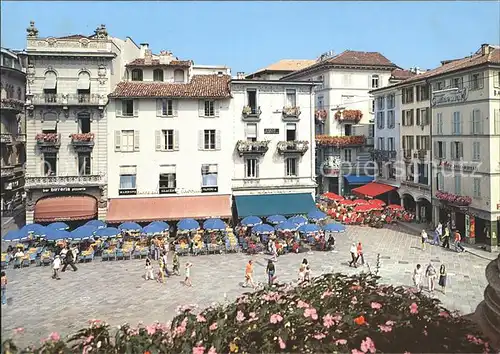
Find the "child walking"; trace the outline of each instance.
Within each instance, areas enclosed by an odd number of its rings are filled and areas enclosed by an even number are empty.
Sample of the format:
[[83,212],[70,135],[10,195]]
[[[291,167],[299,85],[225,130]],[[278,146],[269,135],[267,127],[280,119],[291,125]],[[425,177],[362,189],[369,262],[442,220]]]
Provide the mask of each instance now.
[[446,269],[444,264],[443,263],[440,267],[439,274],[439,285],[441,286],[443,294],[445,294],[446,283],[447,279]]
[[53,269],[53,273],[52,278],[55,279],[60,280],[59,273],[61,265],[61,259],[59,255],[56,255],[52,265]]
[[192,285],[191,278],[190,274],[192,265],[190,262],[187,262],[185,266],[185,277],[184,284],[187,286],[191,287]]
[[3,270],[1,273],[1,301],[2,305],[8,304],[7,303],[6,292],[6,288],[8,281],[6,274]]
[[145,275],[145,279],[148,280],[154,280],[153,267],[150,260],[149,255],[146,259],[145,271],[146,271]]
[[162,256],[161,258],[160,256],[159,261],[159,270],[157,276],[157,281],[161,283],[164,283],[165,279],[165,272],[164,267],[165,267]]

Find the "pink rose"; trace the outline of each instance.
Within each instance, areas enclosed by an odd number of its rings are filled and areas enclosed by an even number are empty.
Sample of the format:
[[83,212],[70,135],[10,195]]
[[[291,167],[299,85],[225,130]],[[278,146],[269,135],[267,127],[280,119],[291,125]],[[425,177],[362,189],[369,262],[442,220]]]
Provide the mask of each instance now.
[[381,304],[377,302],[372,302],[371,304],[371,308],[374,309],[378,309],[382,308],[382,304]]
[[193,347],[192,352],[194,354],[203,354],[205,350],[205,347],[201,346],[196,346],[198,347]]
[[209,328],[210,331],[213,331],[217,329],[218,327],[216,322],[214,322]]
[[413,303],[409,306],[410,310],[410,313],[413,314],[417,314],[418,312],[418,306],[415,302]]
[[307,308],[309,307],[309,303],[308,305],[307,303],[302,301],[303,300],[299,300],[297,306],[299,308]]
[[313,320],[317,320],[318,318],[317,312],[316,309],[312,308],[306,308],[304,312],[304,315],[307,319],[307,317],[311,317]]
[[374,343],[370,337],[366,337],[366,339],[362,341],[360,348],[363,353],[368,353],[366,352],[375,353],[376,351],[375,345]]
[[146,326],[146,329],[149,336],[150,334],[150,336],[155,334],[156,330],[156,326],[154,325],[148,325],[150,326]]
[[279,345],[281,350],[282,348],[282,350],[286,348],[286,344],[282,339],[281,337],[278,337],[278,339]]
[[243,312],[242,311],[238,311],[237,313],[236,320],[239,322],[241,322],[245,320],[245,317]]
[[197,322],[206,322],[206,318],[203,316],[199,314],[197,316]]
[[60,336],[57,332],[53,332],[49,335],[49,339],[53,341],[58,341],[60,340]]
[[283,319],[283,317],[279,314],[273,314],[270,319],[270,323],[275,324],[276,324],[282,321]]
[[335,341],[335,344],[338,345],[343,345],[347,344],[347,340],[343,339],[339,339]]
[[378,326],[381,331],[384,332],[390,332],[392,331],[392,327],[390,326],[384,325],[380,325]]

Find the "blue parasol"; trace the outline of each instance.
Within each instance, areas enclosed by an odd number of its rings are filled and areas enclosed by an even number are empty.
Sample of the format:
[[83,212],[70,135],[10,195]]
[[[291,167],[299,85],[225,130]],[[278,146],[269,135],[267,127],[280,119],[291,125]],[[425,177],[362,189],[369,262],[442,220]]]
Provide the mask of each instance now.
[[241,221],[241,225],[249,227],[252,227],[257,225],[262,224],[262,220],[259,217],[255,216],[247,216]]
[[203,229],[208,230],[215,230],[213,231],[220,230],[224,230],[226,229],[226,225],[221,219],[215,218],[209,218],[211,219],[207,219],[203,224]]
[[150,224],[143,228],[142,233],[148,235],[148,236],[152,236],[161,234],[165,231],[164,227],[158,224]]
[[19,231],[21,230],[10,230],[12,231],[8,231],[3,238],[3,241],[9,242],[14,241],[19,241],[23,238],[26,238],[25,236],[23,237],[23,234]]
[[308,223],[308,221],[305,217],[301,216],[293,216],[288,219],[288,221],[298,225],[299,226],[301,226]]
[[107,224],[101,220],[90,220],[84,225],[86,226],[90,226],[94,227],[98,229],[105,228],[107,227]]
[[324,220],[327,216],[325,213],[318,209],[314,210],[313,210],[307,214],[308,219],[314,222],[322,220]]
[[200,229],[200,227],[199,223],[195,220],[191,218],[181,219],[177,224],[177,229],[181,231],[195,231]]
[[272,225],[264,224],[259,224],[252,228],[252,232],[256,234],[270,234],[274,232],[274,227],[270,226]]
[[97,237],[104,239],[115,237],[121,235],[121,231],[116,228],[112,227],[108,227],[104,228],[100,228],[96,230],[95,229],[94,235]]
[[71,238],[71,233],[65,230],[63,230],[48,228],[47,233],[45,236],[48,241],[57,241]]
[[337,223],[331,223],[324,226],[323,225],[323,230],[326,231],[330,232],[334,232],[338,233],[345,232],[346,228],[344,225]]
[[305,234],[311,234],[316,233],[320,231],[320,227],[318,225],[314,224],[305,224],[301,226],[298,229],[299,232]]
[[285,216],[281,215],[272,215],[268,217],[267,216],[266,220],[268,223],[276,225],[287,220]]
[[96,230],[97,230],[96,227],[84,225],[85,226],[81,226],[74,230],[70,232],[69,238],[76,241],[83,240],[91,238]]
[[157,225],[164,229],[162,230],[164,231],[168,231],[170,229],[170,225],[167,223],[163,221],[153,221],[147,226],[153,225]]
[[276,230],[281,231],[296,231],[298,228],[300,226],[296,224],[288,220],[288,221],[283,222],[276,226]]
[[118,226],[118,229],[124,231],[138,232],[142,231],[142,227],[138,224],[134,222],[124,222]]
[[32,235],[30,236],[40,237],[44,236],[46,232],[46,227],[43,226],[35,223],[36,224],[29,224],[22,227],[20,231],[23,238]]
[[54,222],[48,225],[47,224],[47,228],[58,230],[67,230],[69,227],[66,223],[62,222]]

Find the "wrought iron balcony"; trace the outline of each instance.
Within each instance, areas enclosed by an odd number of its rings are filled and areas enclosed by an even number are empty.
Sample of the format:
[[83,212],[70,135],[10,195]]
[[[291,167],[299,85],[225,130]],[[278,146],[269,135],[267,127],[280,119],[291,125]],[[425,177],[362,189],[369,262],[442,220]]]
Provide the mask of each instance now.
[[251,154],[264,155],[268,150],[269,141],[245,141],[241,140],[236,143],[236,148],[240,156],[242,156],[246,154]]
[[37,105],[52,105],[75,106],[104,106],[106,103],[106,98],[100,95],[96,94],[48,94],[44,93],[42,94],[34,94],[32,100],[32,104]]
[[72,134],[70,135],[71,141],[72,146],[75,151],[86,152],[90,151],[93,149],[94,145],[94,133],[84,133],[82,134]]
[[105,183],[105,178],[101,175],[88,175],[86,176],[42,176],[38,177],[28,176],[25,177],[25,188],[50,187],[80,187],[101,185]]
[[35,136],[35,139],[40,150],[44,152],[56,152],[60,147],[61,143],[60,134],[58,133],[40,133]]
[[277,147],[279,154],[297,153],[303,155],[308,151],[309,147],[309,142],[307,141],[299,141],[295,140],[297,141],[282,141],[278,142]]
[[375,161],[387,161],[396,159],[397,154],[396,151],[392,150],[385,150],[375,149],[373,152],[373,156]]
[[0,108],[3,110],[11,110],[15,112],[19,112],[23,111],[24,107],[24,103],[23,101],[10,98],[2,98],[0,102]]
[[298,120],[301,113],[300,109],[301,108],[296,106],[294,107],[283,107],[282,113],[283,119],[284,120],[294,120],[294,121]]
[[244,106],[242,110],[242,115],[244,120],[247,121],[258,121],[260,120],[260,116],[262,113],[260,106],[256,107],[246,106]]

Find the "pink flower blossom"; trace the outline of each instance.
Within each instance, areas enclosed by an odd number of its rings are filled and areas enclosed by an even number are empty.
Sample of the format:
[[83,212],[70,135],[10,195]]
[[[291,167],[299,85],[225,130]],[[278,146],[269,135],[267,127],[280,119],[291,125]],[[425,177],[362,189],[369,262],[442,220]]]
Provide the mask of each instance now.
[[328,297],[334,294],[332,291],[328,290],[327,290],[321,295],[321,299],[325,299],[323,298]]
[[363,353],[368,353],[366,352],[375,353],[376,351],[375,345],[374,343],[370,337],[366,337],[365,340],[362,341],[361,344],[360,348]]
[[371,302],[371,308],[374,309],[378,309],[382,308],[382,304],[381,304],[377,302]]
[[194,329],[191,335],[191,338],[194,338],[196,336],[196,332]]
[[378,326],[381,331],[384,332],[391,332],[392,330],[392,326],[382,325],[380,325]]
[[449,318],[450,316],[450,314],[449,313],[445,311],[441,311],[440,313],[439,311],[439,315],[440,317]]
[[60,336],[57,332],[53,332],[49,335],[49,339],[53,341],[58,341],[60,340]]
[[335,321],[334,317],[329,314],[328,314],[324,316],[323,317],[323,325],[327,328],[329,328],[335,325]]
[[283,317],[279,314],[273,314],[270,319],[270,323],[275,324],[276,324],[282,321],[283,319]]
[[357,349],[352,349],[351,354],[364,354],[364,352],[360,351]]
[[353,296],[351,300],[351,304],[355,305],[356,304],[358,303],[357,298],[356,296]]
[[413,303],[409,306],[410,310],[410,313],[413,314],[417,314],[418,312],[418,306],[415,302]]
[[396,323],[394,321],[388,320],[385,324],[389,326],[392,326]]
[[87,354],[91,352],[92,350],[92,346],[90,345],[84,345],[82,352],[82,354]]
[[212,346],[207,353],[208,354],[217,354],[215,347]]
[[299,300],[297,306],[299,308],[307,308],[309,307],[309,303],[308,305],[307,303],[302,301],[303,300]]
[[243,312],[239,310],[237,313],[236,320],[239,322],[241,322],[245,320],[245,317]]
[[192,352],[194,354],[203,354],[205,350],[205,347],[201,346],[196,346],[198,347],[193,347]]
[[206,322],[206,318],[203,316],[199,314],[198,314],[196,318],[197,318],[197,322]]
[[313,337],[318,340],[320,340],[326,337],[326,335],[322,333],[318,333],[313,336]]
[[146,326],[146,329],[149,336],[150,334],[150,336],[155,334],[156,330],[156,326],[154,325],[148,325],[150,326]]
[[254,312],[250,312],[249,315],[252,319],[253,318],[256,316],[256,313]]
[[25,329],[24,331],[24,328],[20,327],[16,328],[14,330],[15,335],[16,334],[20,334],[24,333]]
[[313,320],[317,320],[318,318],[317,312],[316,309],[312,308],[306,308],[304,312],[304,315],[307,319],[307,317],[311,317]]
[[209,330],[212,331],[216,330],[218,327],[216,322],[214,322],[211,326],[210,324]]
[[335,341],[335,344],[338,345],[343,345],[347,344],[347,340],[343,339],[339,339]]
[[84,345],[90,344],[94,338],[94,337],[95,336],[91,335],[87,337],[84,342]]
[[278,337],[278,340],[279,344],[281,350],[282,348],[282,350],[286,348],[286,344],[281,337]]
[[342,316],[338,314],[337,313],[334,317],[333,315],[333,320],[337,323],[338,323],[342,320]]
[[485,342],[481,339],[474,336],[474,335],[469,334],[465,337],[470,341],[468,342],[472,342],[476,344],[480,344],[479,345],[484,343]]

